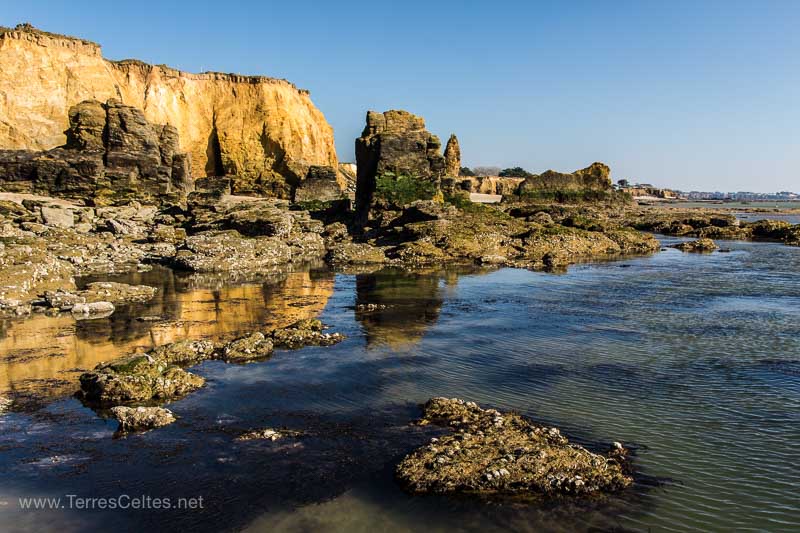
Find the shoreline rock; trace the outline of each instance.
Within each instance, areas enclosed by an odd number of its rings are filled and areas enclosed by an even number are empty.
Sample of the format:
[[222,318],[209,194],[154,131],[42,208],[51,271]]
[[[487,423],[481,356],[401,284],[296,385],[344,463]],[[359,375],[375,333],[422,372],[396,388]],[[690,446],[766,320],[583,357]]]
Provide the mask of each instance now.
[[145,431],[165,426],[172,423],[176,420],[173,414],[170,410],[159,407],[138,407],[116,406],[109,410],[119,422],[119,426],[116,433],[118,435],[133,432]]
[[706,238],[702,238],[694,241],[685,242],[673,245],[672,247],[684,252],[697,253],[710,253],[719,248],[713,240]]
[[593,453],[581,446],[572,444],[555,428],[538,426],[515,412],[503,413],[493,409],[482,409],[477,404],[457,399],[433,398],[423,406],[423,416],[419,424],[435,424],[454,429],[453,433],[437,438],[404,458],[396,467],[396,478],[406,491],[419,494],[430,493],[524,494],[533,496],[586,495],[622,490],[634,484],[625,458],[626,450],[618,442],[608,454]]

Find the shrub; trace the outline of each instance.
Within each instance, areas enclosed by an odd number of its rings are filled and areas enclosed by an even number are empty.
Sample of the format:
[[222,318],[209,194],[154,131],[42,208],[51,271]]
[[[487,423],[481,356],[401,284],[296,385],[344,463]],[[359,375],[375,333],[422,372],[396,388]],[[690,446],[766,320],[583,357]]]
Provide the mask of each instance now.
[[376,178],[376,186],[375,197],[398,205],[404,205],[409,204],[417,200],[429,200],[434,199],[438,191],[435,183],[423,178],[420,178],[403,174],[397,175],[392,172],[386,172]]

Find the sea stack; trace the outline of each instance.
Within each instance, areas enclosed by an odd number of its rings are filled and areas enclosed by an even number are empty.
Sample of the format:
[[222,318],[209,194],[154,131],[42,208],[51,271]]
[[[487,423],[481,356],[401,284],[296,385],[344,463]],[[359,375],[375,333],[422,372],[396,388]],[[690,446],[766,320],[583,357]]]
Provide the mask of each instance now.
[[444,153],[445,163],[445,175],[449,177],[457,177],[460,175],[461,163],[461,153],[458,139],[455,134],[451,134],[446,146]]

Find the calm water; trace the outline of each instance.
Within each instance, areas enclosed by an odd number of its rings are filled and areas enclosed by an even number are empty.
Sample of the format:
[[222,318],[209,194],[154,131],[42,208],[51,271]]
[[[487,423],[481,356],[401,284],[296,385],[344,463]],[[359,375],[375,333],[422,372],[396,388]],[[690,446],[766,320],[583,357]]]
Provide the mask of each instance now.
[[[15,393],[25,410],[0,417],[0,519],[0,530],[76,531],[89,528],[284,531],[420,531],[742,530],[797,531],[800,526],[800,282],[800,249],[776,244],[725,242],[732,252],[696,255],[669,250],[648,258],[574,267],[564,276],[506,269],[490,272],[433,270],[410,275],[392,271],[352,275],[316,270],[277,275],[258,283],[177,277],[167,271],[153,271],[133,281],[156,283],[163,290],[155,302],[121,311],[109,319],[77,324],[66,318],[39,318],[5,324],[0,345],[0,394]],[[458,396],[501,408],[515,408],[591,447],[619,440],[636,448],[637,488],[603,500],[539,504],[405,496],[392,482],[392,468],[399,458],[438,431],[407,426],[418,414],[417,404],[435,395]],[[207,361],[193,370],[208,378],[207,387],[169,406],[180,418],[176,424],[148,433],[113,441],[114,426],[69,397],[77,370],[127,351],[185,336],[225,337],[317,314],[350,338],[336,347],[277,353],[267,362],[242,366]],[[203,511],[21,511],[18,496],[90,496],[145,495],[156,497],[203,497]],[[305,438],[272,442],[235,442],[237,434],[254,427],[285,427],[306,431]],[[160,322],[138,322],[145,315],[161,315]],[[366,312],[361,304],[382,304],[388,307]]]

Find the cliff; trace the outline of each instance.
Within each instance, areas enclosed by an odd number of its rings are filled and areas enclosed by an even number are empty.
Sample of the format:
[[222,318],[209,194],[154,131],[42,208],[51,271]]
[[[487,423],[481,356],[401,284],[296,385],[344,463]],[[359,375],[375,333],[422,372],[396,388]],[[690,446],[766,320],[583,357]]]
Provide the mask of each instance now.
[[268,194],[290,197],[292,186],[304,179],[311,165],[337,167],[332,129],[305,91],[284,80],[270,78],[217,73],[191,74],[160,65],[152,65],[133,60],[113,61],[102,58],[100,45],[85,40],[43,32],[28,25],[20,25],[13,29],[0,29],[0,149],[44,150],[64,145],[70,107],[86,100],[106,101],[116,99],[127,105],[141,109],[149,123],[172,125],[178,131],[182,151],[189,153],[194,176],[233,175],[234,192]]

